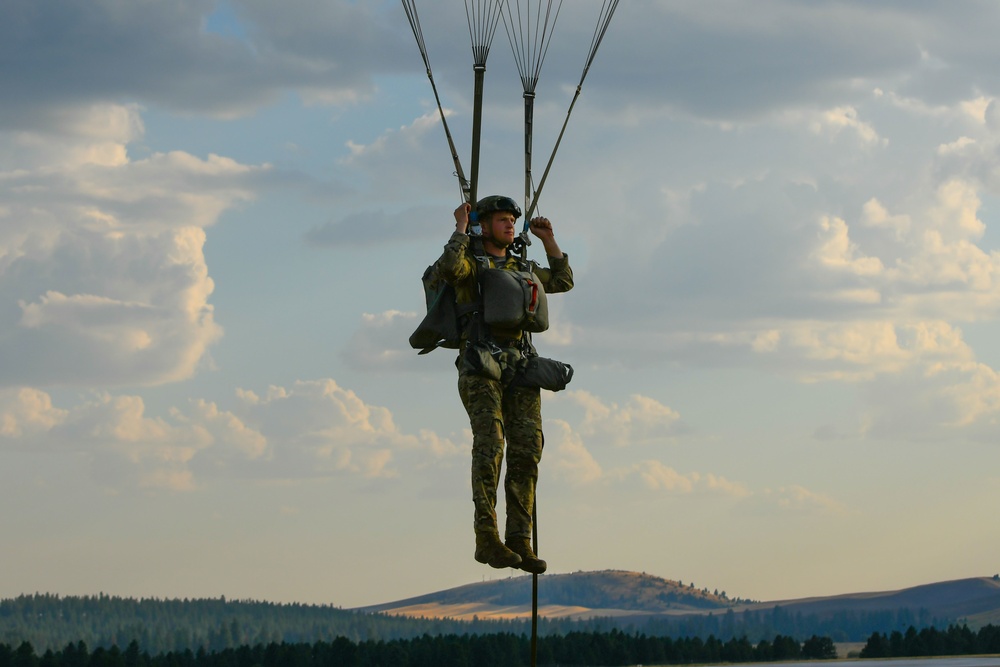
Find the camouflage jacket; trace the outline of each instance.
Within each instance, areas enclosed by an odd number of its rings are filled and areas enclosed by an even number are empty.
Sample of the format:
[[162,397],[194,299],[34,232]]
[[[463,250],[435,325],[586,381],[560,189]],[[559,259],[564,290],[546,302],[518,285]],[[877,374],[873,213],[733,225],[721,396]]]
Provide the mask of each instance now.
[[[455,288],[457,304],[471,303],[479,298],[478,282],[478,271],[479,263],[470,251],[470,236],[455,231],[450,238],[437,264],[443,279]],[[569,263],[568,255],[564,254],[561,258],[547,257],[549,267],[544,267],[533,261],[525,262],[530,266],[529,270],[537,276],[547,294],[567,292],[574,286],[573,273]],[[485,256],[491,267],[509,270],[523,270],[525,261],[508,252],[506,260],[486,254]],[[492,331],[494,337],[517,339],[523,334],[519,331]]]

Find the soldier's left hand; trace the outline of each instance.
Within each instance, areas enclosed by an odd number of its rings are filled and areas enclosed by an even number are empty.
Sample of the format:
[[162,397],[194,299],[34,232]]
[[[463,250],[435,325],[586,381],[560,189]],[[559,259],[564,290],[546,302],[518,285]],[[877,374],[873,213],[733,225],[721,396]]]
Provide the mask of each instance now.
[[531,219],[529,228],[534,235],[540,239],[553,238],[554,236],[554,232],[550,220],[547,218],[539,216]]

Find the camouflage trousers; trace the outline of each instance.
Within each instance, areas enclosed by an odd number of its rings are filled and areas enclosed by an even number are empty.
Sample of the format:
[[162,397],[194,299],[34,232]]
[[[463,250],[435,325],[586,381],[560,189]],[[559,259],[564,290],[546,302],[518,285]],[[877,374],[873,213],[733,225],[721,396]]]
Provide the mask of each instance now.
[[501,382],[476,375],[461,375],[458,382],[459,392],[469,417],[473,434],[471,478],[474,509],[474,524],[476,532],[497,530],[496,505],[500,471],[506,446],[506,471],[504,481],[506,512],[505,539],[531,538],[533,513],[538,470],[543,448],[540,393],[539,388],[504,386]]

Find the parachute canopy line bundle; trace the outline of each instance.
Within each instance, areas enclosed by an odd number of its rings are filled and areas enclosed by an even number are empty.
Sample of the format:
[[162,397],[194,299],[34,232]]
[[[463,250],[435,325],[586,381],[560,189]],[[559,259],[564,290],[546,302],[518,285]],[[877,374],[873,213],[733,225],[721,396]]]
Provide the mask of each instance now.
[[[521,250],[530,243],[528,236],[529,221],[537,208],[539,198],[587,75],[617,7],[619,0],[603,0],[583,70],[557,139],[536,189],[532,177],[533,118],[535,91],[556,23],[562,7],[562,0],[464,0],[473,56],[474,86],[473,122],[470,179],[466,179],[443,109],[433,76],[414,0],[401,0],[426,68],[444,128],[464,200],[474,207],[477,200],[482,123],[483,93],[487,60],[499,22],[503,22],[522,84],[524,101],[525,166],[524,189],[524,227],[515,244]],[[439,8],[444,4],[439,1],[434,6]],[[583,4],[576,0],[575,5]]]

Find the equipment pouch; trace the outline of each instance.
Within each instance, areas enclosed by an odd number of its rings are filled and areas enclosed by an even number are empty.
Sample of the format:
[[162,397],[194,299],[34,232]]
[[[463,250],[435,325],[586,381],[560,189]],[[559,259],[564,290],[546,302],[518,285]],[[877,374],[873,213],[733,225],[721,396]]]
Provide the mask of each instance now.
[[480,278],[483,297],[483,312],[485,323],[492,327],[511,330],[515,329],[535,333],[546,331],[549,325],[546,294],[541,282],[536,275],[530,272],[488,268],[480,271]]
[[437,347],[458,348],[461,338],[460,316],[457,309],[454,289],[441,278],[435,265],[428,266],[422,277],[426,303],[426,315],[409,338],[410,347],[421,350],[420,354],[426,354]]
[[551,359],[534,356],[527,359],[523,370],[513,381],[514,386],[536,387],[555,392],[564,389],[572,379],[574,371],[571,365]]
[[465,349],[459,360],[458,364],[460,375],[475,375],[498,381],[500,381],[502,372],[500,365],[486,345],[476,344],[469,344]]

